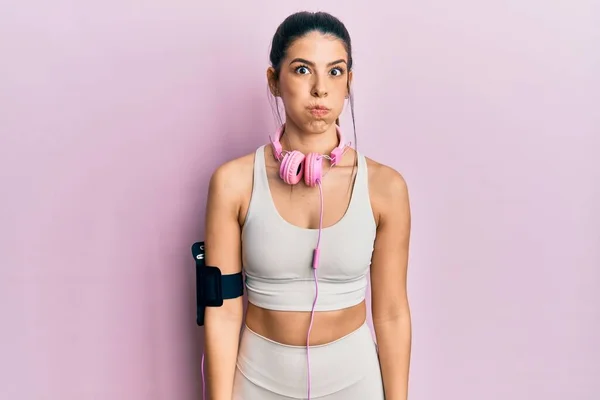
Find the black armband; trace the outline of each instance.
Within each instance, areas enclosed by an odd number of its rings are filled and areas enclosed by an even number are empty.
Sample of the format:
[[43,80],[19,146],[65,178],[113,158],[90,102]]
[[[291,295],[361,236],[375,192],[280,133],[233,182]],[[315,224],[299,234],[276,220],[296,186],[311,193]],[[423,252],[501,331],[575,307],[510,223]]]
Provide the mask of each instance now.
[[197,242],[192,245],[192,251],[196,264],[196,321],[199,326],[204,326],[205,307],[222,307],[224,299],[233,299],[243,295],[244,282],[243,281],[242,272],[232,274],[222,275],[220,268],[213,266],[207,266],[205,263],[205,257],[204,242]]

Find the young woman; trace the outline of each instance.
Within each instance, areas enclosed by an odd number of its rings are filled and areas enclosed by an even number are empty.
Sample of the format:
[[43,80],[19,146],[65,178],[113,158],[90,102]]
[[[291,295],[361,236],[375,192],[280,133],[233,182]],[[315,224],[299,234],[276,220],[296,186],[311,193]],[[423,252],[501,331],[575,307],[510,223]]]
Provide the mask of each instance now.
[[[410,210],[406,183],[398,172],[363,156],[350,146],[338,120],[348,98],[351,106],[352,56],[350,36],[342,22],[327,13],[300,12],[289,16],[278,28],[273,39],[267,78],[271,93],[285,108],[285,122],[266,134],[271,140],[251,154],[225,163],[215,171],[210,181],[207,208],[205,245],[207,264],[219,267],[224,275],[244,271],[249,305],[244,319],[242,298],[225,300],[222,307],[207,307],[205,317],[205,335],[206,373],[209,398],[215,400],[319,399],[324,400],[407,400],[411,334],[411,321],[406,289],[406,281],[410,228]],[[369,272],[371,281],[373,323],[377,342],[377,347],[366,323],[365,291]]]

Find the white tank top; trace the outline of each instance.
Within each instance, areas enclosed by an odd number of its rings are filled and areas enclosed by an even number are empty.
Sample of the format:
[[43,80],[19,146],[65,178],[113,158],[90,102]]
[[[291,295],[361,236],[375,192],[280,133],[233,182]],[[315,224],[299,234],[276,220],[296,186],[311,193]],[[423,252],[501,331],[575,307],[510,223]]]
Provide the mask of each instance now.
[[[311,311],[315,297],[315,286],[312,265],[313,250],[317,241],[318,229],[305,229],[287,222],[279,213],[272,198],[265,165],[264,146],[260,146],[255,153],[253,189],[249,206],[242,232],[242,255],[248,299],[250,303],[266,309],[292,311]],[[320,247],[320,265],[317,271],[319,293],[314,311],[325,311],[343,309],[360,303],[365,297],[367,282],[376,233],[376,226],[369,197],[367,164],[363,155],[358,154],[358,167],[350,202],[343,218],[333,225],[322,229]]]

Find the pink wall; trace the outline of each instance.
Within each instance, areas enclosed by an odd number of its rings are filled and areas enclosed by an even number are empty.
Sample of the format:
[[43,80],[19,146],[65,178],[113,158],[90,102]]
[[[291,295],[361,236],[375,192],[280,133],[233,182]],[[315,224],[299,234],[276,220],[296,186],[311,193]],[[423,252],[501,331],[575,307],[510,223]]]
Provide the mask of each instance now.
[[[0,91],[1,263],[0,398],[29,400],[130,399],[192,400],[199,393],[199,331],[194,324],[193,264],[188,246],[202,236],[207,179],[218,163],[254,150],[275,127],[266,96],[265,71],[270,38],[280,20],[296,9],[285,2],[153,2],[89,1],[14,1],[0,13]],[[526,400],[593,400],[600,394],[600,294],[600,166],[594,159],[600,147],[599,8],[584,0],[565,1],[420,1],[413,4],[327,2],[327,8],[345,20],[354,38],[356,67],[356,112],[359,150],[402,171],[411,187],[414,220],[410,281],[414,326],[411,399]],[[323,2],[304,1],[303,8],[323,7]],[[341,126],[350,127],[347,114]]]

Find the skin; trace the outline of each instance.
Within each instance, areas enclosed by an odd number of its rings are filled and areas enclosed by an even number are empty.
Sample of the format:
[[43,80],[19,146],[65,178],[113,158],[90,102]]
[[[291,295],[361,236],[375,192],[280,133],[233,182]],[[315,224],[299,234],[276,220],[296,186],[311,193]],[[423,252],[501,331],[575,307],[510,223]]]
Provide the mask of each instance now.
[[[372,318],[378,344],[386,400],[407,400],[411,340],[411,318],[406,286],[411,220],[407,185],[402,175],[390,167],[367,158],[369,191],[377,232],[371,266]],[[289,48],[277,77],[272,67],[266,71],[271,92],[282,100],[286,114],[286,125],[282,143],[284,149],[327,154],[338,144],[334,123],[343,110],[353,76],[346,66],[347,54],[342,42],[333,37],[312,32],[294,42]],[[215,171],[210,181],[206,214],[206,243],[207,265],[219,265],[224,275],[241,271],[241,232],[247,212],[252,190],[254,153],[226,162]],[[222,307],[205,309],[205,337],[206,371],[210,400],[231,400],[240,329],[244,321],[242,298],[225,300]],[[268,145],[265,149],[265,160],[271,193],[278,212],[288,222],[303,228],[319,228],[319,191],[299,183],[292,191],[278,176],[278,165]],[[311,312],[285,312],[262,309],[249,303],[245,321],[250,329],[277,342],[294,345],[305,345]],[[323,227],[331,226],[341,219],[349,204],[352,184],[356,173],[356,153],[350,148],[338,165],[331,169],[328,163],[324,164],[323,194],[327,200],[324,212]],[[316,312],[310,340],[311,345],[327,343],[346,335],[362,325],[366,317],[365,301],[356,306],[336,311]],[[316,104],[331,108],[326,116],[314,116],[307,107]]]

